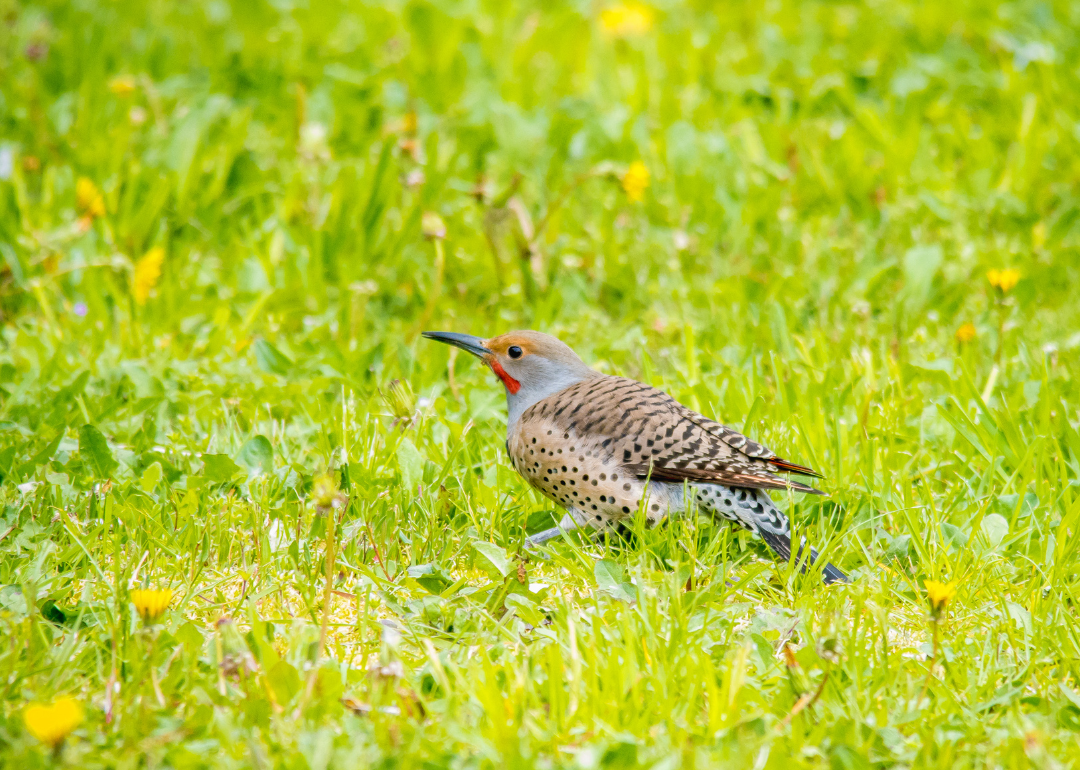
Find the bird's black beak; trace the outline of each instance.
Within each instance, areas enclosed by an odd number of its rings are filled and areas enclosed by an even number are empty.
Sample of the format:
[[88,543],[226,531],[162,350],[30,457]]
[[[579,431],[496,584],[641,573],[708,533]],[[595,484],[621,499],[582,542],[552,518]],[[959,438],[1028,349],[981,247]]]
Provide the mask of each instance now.
[[425,331],[421,335],[426,338],[452,345],[483,359],[494,354],[483,345],[484,339],[475,336],[458,333]]

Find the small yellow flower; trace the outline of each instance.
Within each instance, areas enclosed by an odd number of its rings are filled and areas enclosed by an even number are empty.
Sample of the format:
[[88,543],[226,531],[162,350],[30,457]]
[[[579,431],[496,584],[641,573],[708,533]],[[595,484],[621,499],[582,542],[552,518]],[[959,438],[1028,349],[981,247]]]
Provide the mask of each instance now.
[[62,697],[49,704],[31,704],[24,710],[24,721],[28,732],[41,742],[55,748],[74,730],[84,721],[84,712],[79,702],[70,697]]
[[166,253],[162,247],[153,247],[141,258],[135,264],[132,285],[132,289],[135,300],[140,305],[145,304],[149,297],[151,291],[157,284],[161,274],[161,267]]
[[654,11],[647,6],[637,3],[624,4],[620,3],[609,7],[600,13],[600,27],[606,34],[616,37],[640,36],[652,30],[654,19]]
[[137,589],[130,592],[130,597],[144,623],[151,624],[160,618],[171,602],[173,597],[173,591],[169,589]]
[[950,582],[946,584],[933,580],[925,580],[924,584],[931,607],[932,611],[936,614],[940,613],[955,595],[957,586],[955,582]]
[[623,176],[621,182],[623,188],[628,198],[631,202],[637,202],[643,200],[645,191],[649,185],[650,174],[648,169],[642,161],[633,161]]
[[993,269],[987,272],[987,276],[988,280],[992,286],[1000,290],[1004,294],[1009,292],[1018,282],[1021,277],[1019,271],[1012,269]]
[[955,333],[956,340],[960,343],[966,343],[971,341],[976,337],[977,333],[976,327],[972,323],[968,322],[960,326]]
[[108,86],[110,91],[114,94],[121,97],[125,97],[136,91],[136,81],[131,75],[121,75],[110,80]]
[[104,198],[92,180],[86,177],[80,177],[76,184],[76,204],[80,215],[91,219],[104,216],[106,212]]

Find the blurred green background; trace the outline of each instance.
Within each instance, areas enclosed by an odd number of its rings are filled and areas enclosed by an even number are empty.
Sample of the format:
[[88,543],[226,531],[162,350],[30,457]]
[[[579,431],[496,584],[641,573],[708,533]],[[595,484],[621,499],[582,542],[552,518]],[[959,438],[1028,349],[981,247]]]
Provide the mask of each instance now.
[[[1076,624],[1080,344],[1080,3],[578,2],[0,1],[0,637],[0,761],[13,765],[232,767],[458,766],[1069,767],[1080,754]],[[516,476],[503,455],[503,396],[488,372],[417,335],[430,328],[492,336],[517,327],[554,332],[602,371],[643,379],[823,473],[828,499],[782,502],[856,584],[828,590],[771,561],[754,538],[700,522],[677,522],[620,544],[559,544],[547,562],[519,554],[524,531],[549,525],[553,511]],[[25,706],[73,695],[86,719],[53,754],[28,733]],[[177,592],[161,625],[143,630],[127,592],[144,584]],[[927,615],[924,579],[959,584],[946,615]]]

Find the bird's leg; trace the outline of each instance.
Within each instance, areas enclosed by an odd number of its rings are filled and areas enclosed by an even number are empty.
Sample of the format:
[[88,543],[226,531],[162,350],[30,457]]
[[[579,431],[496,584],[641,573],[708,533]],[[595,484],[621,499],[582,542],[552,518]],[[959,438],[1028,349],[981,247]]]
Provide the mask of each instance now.
[[554,527],[527,537],[525,541],[526,547],[536,547],[564,533],[566,531],[559,527]]
[[560,521],[558,526],[548,529],[526,538],[525,543],[526,547],[535,547],[563,534],[579,529],[582,525],[572,513],[568,512]]

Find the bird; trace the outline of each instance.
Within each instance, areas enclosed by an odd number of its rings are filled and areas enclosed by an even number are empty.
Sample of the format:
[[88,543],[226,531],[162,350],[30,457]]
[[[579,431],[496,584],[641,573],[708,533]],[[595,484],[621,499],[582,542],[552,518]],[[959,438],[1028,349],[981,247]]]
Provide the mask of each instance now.
[[[632,379],[603,374],[588,366],[571,348],[556,337],[536,331],[519,330],[488,338],[453,332],[423,331],[423,337],[459,348],[481,359],[504,385],[508,411],[506,449],[517,472],[536,490],[567,511],[557,526],[531,536],[526,543],[532,548],[578,528],[610,533],[642,509],[650,527],[692,506],[717,520],[726,520],[757,534],[782,561],[791,560],[792,534],[789,519],[770,498],[768,490],[787,490],[820,495],[821,490],[779,474],[793,474],[821,478],[813,469],[782,459],[764,445],[681,404],[663,391]],[[847,575],[830,563],[821,568],[825,583],[849,582]],[[795,558],[805,572],[802,558],[804,539]],[[818,561],[818,551],[810,548],[810,563]]]

